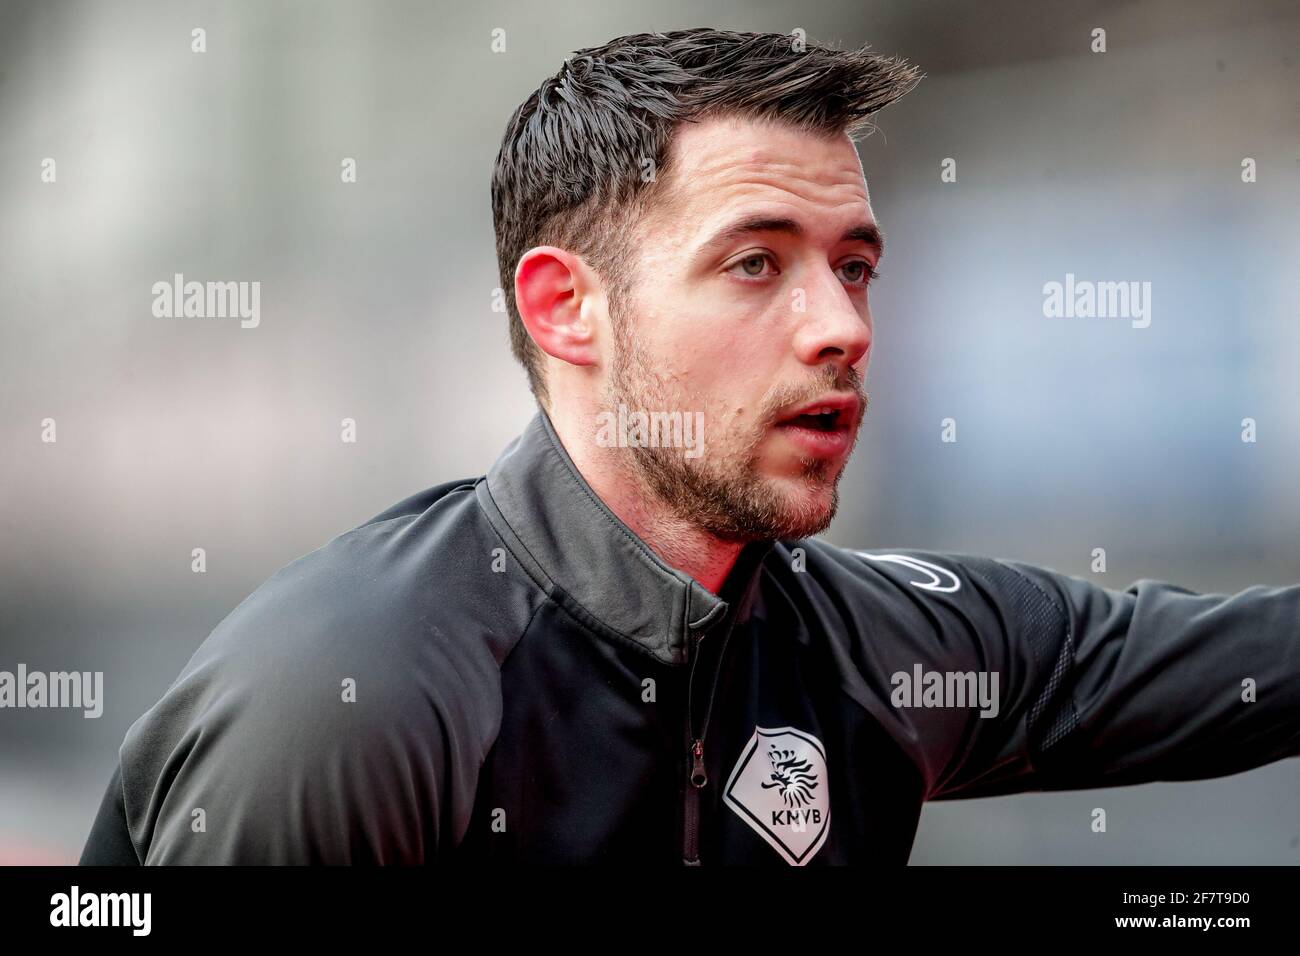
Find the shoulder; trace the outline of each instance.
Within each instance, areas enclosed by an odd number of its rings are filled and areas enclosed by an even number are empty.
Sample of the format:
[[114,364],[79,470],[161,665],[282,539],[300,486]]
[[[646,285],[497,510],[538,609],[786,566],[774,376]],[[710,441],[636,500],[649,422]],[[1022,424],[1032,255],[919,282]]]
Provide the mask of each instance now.
[[[908,548],[847,549],[814,539],[784,543],[775,551],[771,570],[794,609],[794,619],[818,621],[804,640],[830,650],[829,663],[841,689],[876,718],[921,769],[929,794],[937,791],[967,747],[985,727],[1014,728],[1033,707],[1069,655],[1066,623],[1059,606],[1024,564],[969,553]],[[996,730],[985,735],[985,746],[997,747],[1001,738]]]
[[277,666],[293,667],[300,672],[353,676],[389,690],[454,655],[478,668],[491,671],[530,616],[537,596],[494,571],[494,552],[501,543],[478,507],[473,480],[440,486],[413,496],[281,568],[261,585],[215,628],[196,658],[219,659],[254,678]]
[[907,548],[884,548],[862,549],[840,547],[819,539],[803,539],[780,543],[774,551],[772,560],[796,570],[808,570],[810,580],[826,587],[864,588],[887,592],[919,592],[932,596],[949,595],[952,599],[986,596],[991,588],[998,590],[1032,587],[1030,581],[1010,562],[968,553]]
[[[539,598],[532,584],[494,572],[492,550],[500,544],[477,506],[473,481],[446,484],[411,497],[278,570],[222,621],[202,644],[170,688],[129,730],[120,753],[127,813],[142,858],[154,846],[154,859],[188,859],[175,848],[195,845],[177,808],[195,805],[220,807],[224,840],[243,841],[262,829],[252,821],[264,818],[286,835],[259,834],[279,850],[265,853],[241,842],[204,860],[326,858],[348,855],[341,841],[366,813],[399,812],[430,821],[453,805],[465,813],[479,768],[500,729],[500,661],[522,633]],[[436,826],[406,826],[396,819],[381,825],[387,840],[406,834],[434,835]],[[412,856],[412,847],[380,843],[373,851],[389,858]],[[169,836],[155,843],[159,827]]]
[[1026,639],[1034,646],[1056,642],[1067,624],[1059,601],[1045,584],[1030,573],[1032,567],[1013,561],[961,552],[906,548],[843,548],[815,538],[780,543],[769,558],[769,568],[785,588],[824,613],[839,617],[839,631],[852,639],[864,640],[889,634],[896,645],[932,644],[937,640],[950,644],[953,637],[978,641],[987,649]]

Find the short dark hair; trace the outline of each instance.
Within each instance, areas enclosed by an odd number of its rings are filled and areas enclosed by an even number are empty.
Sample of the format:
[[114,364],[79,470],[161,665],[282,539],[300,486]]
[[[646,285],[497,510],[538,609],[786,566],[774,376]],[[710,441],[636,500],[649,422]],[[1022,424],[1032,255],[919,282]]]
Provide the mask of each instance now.
[[628,35],[576,53],[514,112],[507,125],[492,177],[492,204],[499,270],[508,313],[512,352],[526,370],[533,394],[544,404],[548,401],[540,353],[521,321],[514,292],[514,272],[523,253],[537,245],[555,245],[581,256],[613,290],[624,288],[627,245],[634,227],[666,175],[670,140],[677,123],[727,115],[783,121],[811,133],[856,135],[875,128],[868,118],[911,90],[924,76],[906,61],[858,50],[842,51],[803,42],[800,34],[760,34],[698,29]]

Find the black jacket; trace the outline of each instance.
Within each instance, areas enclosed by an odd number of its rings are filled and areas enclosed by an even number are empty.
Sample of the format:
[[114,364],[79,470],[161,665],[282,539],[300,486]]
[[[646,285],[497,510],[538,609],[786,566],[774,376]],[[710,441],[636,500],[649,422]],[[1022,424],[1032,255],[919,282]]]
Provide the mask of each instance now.
[[1300,752],[1300,585],[1207,596],[1146,578],[1121,591],[1022,563],[961,554],[845,550],[813,539],[748,545],[719,596],[668,566],[606,508],[577,471],[542,412],[482,478],[445,484],[414,496],[276,572],[213,631],[160,701],[132,725],[82,858],[82,863],[506,863],[903,864],[908,858],[924,800],[1222,776]]

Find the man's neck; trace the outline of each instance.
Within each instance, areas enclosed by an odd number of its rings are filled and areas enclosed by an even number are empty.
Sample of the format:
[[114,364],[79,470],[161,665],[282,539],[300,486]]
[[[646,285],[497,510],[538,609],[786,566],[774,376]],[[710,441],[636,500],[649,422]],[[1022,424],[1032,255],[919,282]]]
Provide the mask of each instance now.
[[715,595],[719,593],[743,548],[743,543],[720,540],[672,511],[629,475],[630,469],[615,456],[628,454],[626,449],[605,449],[597,447],[565,416],[551,416],[551,421],[567,452],[583,477],[607,507],[667,564],[692,578]]
[[626,478],[615,476],[611,481],[602,468],[596,468],[594,476],[583,472],[585,478],[610,509],[667,564],[688,575],[714,594],[718,594],[731,571],[743,547],[743,543],[722,541],[679,516],[667,513],[648,494],[630,485]]

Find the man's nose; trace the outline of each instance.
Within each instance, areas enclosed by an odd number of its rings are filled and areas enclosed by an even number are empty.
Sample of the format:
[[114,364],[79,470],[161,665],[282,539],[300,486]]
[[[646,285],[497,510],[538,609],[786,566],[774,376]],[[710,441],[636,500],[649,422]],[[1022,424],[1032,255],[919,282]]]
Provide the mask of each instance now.
[[869,351],[872,335],[869,309],[861,312],[837,276],[828,268],[815,287],[806,289],[805,312],[795,312],[796,326],[794,345],[799,361],[811,366],[832,362],[844,369],[857,365]]

